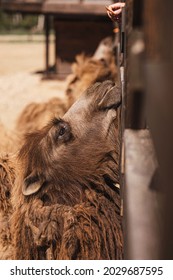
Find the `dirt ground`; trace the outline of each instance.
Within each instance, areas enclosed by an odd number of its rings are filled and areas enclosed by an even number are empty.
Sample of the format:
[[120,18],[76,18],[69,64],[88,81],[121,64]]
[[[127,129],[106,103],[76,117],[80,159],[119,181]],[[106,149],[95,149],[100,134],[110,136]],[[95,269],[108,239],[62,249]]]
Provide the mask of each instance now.
[[[42,80],[40,74],[33,74],[37,71],[45,69],[45,50],[44,37],[40,35],[36,36],[14,36],[0,36],[0,107],[0,122],[4,124],[7,130],[14,130],[16,119],[26,105],[33,101],[38,102],[46,101],[52,97],[59,97],[63,98],[66,85],[66,81],[50,80]],[[51,38],[50,51],[51,55],[50,60],[50,65],[54,60],[54,49],[53,38]]]

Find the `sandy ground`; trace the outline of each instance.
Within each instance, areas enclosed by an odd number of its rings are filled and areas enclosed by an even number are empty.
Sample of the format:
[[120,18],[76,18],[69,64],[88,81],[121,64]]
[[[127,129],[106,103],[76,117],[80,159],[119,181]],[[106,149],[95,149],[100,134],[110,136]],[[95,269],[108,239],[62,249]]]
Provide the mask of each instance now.
[[[26,105],[33,101],[40,102],[45,101],[55,96],[63,98],[66,85],[66,81],[48,80],[42,80],[40,75],[34,73],[39,70],[44,70],[45,60],[45,49],[44,38],[41,36],[0,36],[0,120],[8,130],[12,130],[15,126],[16,119]],[[53,37],[50,46],[50,50],[51,54],[50,61],[53,65],[54,58]]]

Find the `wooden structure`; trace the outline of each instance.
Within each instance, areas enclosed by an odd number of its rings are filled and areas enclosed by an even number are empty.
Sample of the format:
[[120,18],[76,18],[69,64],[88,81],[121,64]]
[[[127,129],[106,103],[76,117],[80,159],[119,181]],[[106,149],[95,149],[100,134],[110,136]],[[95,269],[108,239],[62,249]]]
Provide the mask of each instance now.
[[173,58],[172,54],[173,46],[173,38],[170,32],[170,28],[173,23],[173,19],[171,13],[173,6],[172,0],[168,0],[166,6],[163,0],[126,0],[126,8],[123,17],[124,26],[122,25],[121,33],[125,31],[125,40],[121,49],[123,49],[123,63],[120,64],[121,74],[123,104],[122,109],[122,148],[121,175],[123,188],[122,193],[122,198],[124,207],[124,228],[125,250],[125,259],[173,259],[173,225],[172,221],[173,207],[172,200],[173,196],[172,179],[171,175],[173,174],[172,155],[173,132],[172,128],[173,118],[173,83],[172,76]]
[[12,0],[1,0],[1,6],[4,11],[9,12],[14,12],[35,13],[41,13],[42,8],[43,0],[30,0],[32,1],[24,0],[25,1],[19,0],[14,1]]
[[97,46],[102,39],[107,36],[113,35],[113,25],[106,13],[105,5],[112,4],[111,0],[105,1],[101,0],[33,0],[2,0],[1,6],[5,12],[14,12],[38,14],[44,14],[45,16],[46,53],[46,75],[49,76],[49,42],[50,20],[53,16],[53,28],[55,32],[55,73],[58,77],[65,76],[70,72],[70,63],[75,60],[75,55],[83,52],[90,55],[94,52]]

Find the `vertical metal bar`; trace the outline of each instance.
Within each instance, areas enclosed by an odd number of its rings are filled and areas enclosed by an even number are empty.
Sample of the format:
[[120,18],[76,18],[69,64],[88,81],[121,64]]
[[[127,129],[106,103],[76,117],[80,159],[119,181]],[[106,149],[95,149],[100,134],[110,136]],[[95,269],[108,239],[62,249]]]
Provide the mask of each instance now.
[[[122,13],[121,28],[121,53],[125,54],[124,53],[125,48],[124,50],[125,47],[125,8],[122,9]],[[126,1],[122,1],[120,2],[124,2]]]

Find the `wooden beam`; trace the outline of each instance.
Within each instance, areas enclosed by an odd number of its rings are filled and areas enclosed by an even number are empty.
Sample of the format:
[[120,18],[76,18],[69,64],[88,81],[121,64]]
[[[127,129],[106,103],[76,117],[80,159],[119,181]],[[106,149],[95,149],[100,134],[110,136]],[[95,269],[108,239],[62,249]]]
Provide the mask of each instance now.
[[160,0],[146,0],[144,8],[145,18],[146,57],[145,72],[146,81],[147,103],[148,122],[152,135],[156,153],[159,164],[162,181],[161,189],[164,200],[164,205],[163,226],[164,230],[163,234],[162,251],[161,259],[173,259],[173,225],[172,221],[173,205],[172,201],[173,195],[172,177],[173,171],[172,157],[173,153],[173,93],[173,81],[172,77],[173,67],[173,38],[171,32],[171,27],[173,24],[172,10],[173,10],[173,0],[168,0],[165,5],[164,1]]
[[33,13],[42,13],[42,1],[4,1],[1,3],[1,7],[4,11],[9,12],[16,12]]
[[143,0],[127,0],[126,15],[127,15],[126,22],[126,48],[125,53],[126,59],[125,63],[126,83],[125,88],[126,92],[125,103],[126,108],[125,117],[125,127],[135,129],[143,129],[146,127],[145,104],[144,81],[143,80],[143,66],[144,44],[144,40],[142,30]]
[[160,255],[161,245],[160,238],[162,229],[163,229],[161,221],[162,221],[159,199],[159,193],[156,191],[157,187],[157,180],[154,180],[157,168],[157,164],[153,144],[148,130],[139,130],[139,131],[127,129],[124,135],[125,157],[125,178],[124,201],[124,219],[125,255],[125,259],[159,259]]
[[104,5],[102,3],[101,5],[97,4],[86,4],[82,2],[83,3],[74,4],[70,4],[70,3],[66,5],[65,3],[63,4],[57,4],[56,1],[45,1],[45,3],[43,5],[43,11],[44,13],[61,14],[81,14],[88,15],[86,14],[98,15],[107,16],[107,13]]

